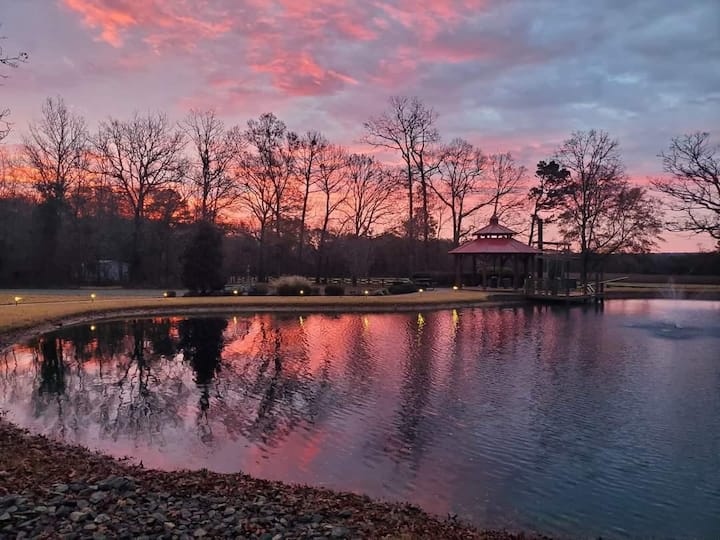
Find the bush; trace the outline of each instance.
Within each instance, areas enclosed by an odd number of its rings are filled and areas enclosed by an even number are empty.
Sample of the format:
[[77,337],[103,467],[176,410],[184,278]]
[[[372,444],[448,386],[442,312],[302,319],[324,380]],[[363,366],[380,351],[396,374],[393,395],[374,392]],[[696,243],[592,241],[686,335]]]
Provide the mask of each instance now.
[[313,287],[311,283],[307,278],[300,276],[282,276],[271,281],[270,285],[274,288],[279,296],[300,296],[302,290],[302,295],[311,295],[313,291]]
[[325,286],[324,292],[326,296],[344,296],[345,292],[345,288],[343,285],[335,284],[331,284]]
[[267,283],[258,282],[252,285],[247,291],[247,296],[266,296],[269,291],[269,287]]
[[392,295],[413,293],[418,291],[418,287],[414,283],[408,282],[396,282],[388,287],[388,292]]

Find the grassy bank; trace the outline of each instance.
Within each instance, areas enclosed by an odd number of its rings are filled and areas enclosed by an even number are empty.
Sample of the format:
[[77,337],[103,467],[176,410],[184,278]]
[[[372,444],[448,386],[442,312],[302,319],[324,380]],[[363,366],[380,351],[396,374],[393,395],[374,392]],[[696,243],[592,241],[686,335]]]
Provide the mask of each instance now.
[[22,297],[16,306],[14,299],[16,295],[12,290],[0,293],[0,335],[6,344],[11,333],[34,327],[44,328],[63,322],[73,322],[89,318],[126,314],[134,317],[144,312],[150,315],[205,311],[226,311],[235,312],[269,310],[278,311],[333,310],[380,311],[396,311],[426,307],[448,307],[488,303],[489,296],[486,292],[465,290],[460,291],[439,290],[395,296],[313,296],[301,297],[257,296],[186,298],[164,298],[160,296],[104,296],[99,292],[92,301],[89,294],[65,295],[34,293]]

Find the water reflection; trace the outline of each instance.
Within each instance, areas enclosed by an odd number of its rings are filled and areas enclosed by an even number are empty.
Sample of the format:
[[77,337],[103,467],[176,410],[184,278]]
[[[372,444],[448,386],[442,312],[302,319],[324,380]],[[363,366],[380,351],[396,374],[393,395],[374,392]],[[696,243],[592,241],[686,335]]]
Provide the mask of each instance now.
[[[286,315],[238,315],[230,317],[137,319],[66,328],[10,350],[0,359],[0,407],[15,421],[34,430],[164,468],[208,468],[358,491],[385,498],[408,499],[438,513],[452,512],[486,527],[522,527],[552,534],[619,537],[639,535],[702,536],[719,529],[720,487],[720,366],[714,353],[719,345],[720,305],[716,303],[643,303],[609,302],[604,310],[528,308],[454,310],[408,314]],[[670,321],[682,328],[701,329],[675,339],[655,330]]]

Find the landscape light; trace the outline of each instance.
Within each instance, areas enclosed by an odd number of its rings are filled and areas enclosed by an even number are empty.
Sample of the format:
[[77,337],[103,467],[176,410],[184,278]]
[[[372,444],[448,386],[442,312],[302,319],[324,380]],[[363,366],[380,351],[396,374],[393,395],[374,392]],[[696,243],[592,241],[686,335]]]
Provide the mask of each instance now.
[[417,291],[421,293],[425,291],[424,290],[423,288],[419,288],[421,289],[417,289],[419,290]]
[[459,287],[456,285],[451,288],[456,291],[459,290]]
[[237,289],[234,289],[233,292],[234,295],[238,295],[239,293]]
[[91,293],[90,297],[92,302],[96,299],[96,295],[95,293]]
[[369,295],[369,291],[368,290],[364,290],[364,295]]
[[14,299],[15,305],[18,305],[22,299],[23,298],[19,296],[15,296]]
[[304,290],[301,289],[299,292],[300,295],[304,295]]
[[94,331],[96,330],[96,326],[95,325],[91,325],[90,327],[90,331]]
[[168,293],[166,292],[167,291],[163,292],[163,297],[166,298],[168,297]]

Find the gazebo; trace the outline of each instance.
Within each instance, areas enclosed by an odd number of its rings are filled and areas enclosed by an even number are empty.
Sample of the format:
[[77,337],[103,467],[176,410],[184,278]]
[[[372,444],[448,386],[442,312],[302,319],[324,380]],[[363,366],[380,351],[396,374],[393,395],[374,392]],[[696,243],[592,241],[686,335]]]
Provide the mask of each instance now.
[[[472,261],[474,284],[477,284],[477,259],[484,263],[482,267],[482,285],[487,286],[487,270],[488,262],[492,264],[493,269],[502,269],[507,261],[512,262],[513,276],[512,288],[518,288],[522,286],[522,278],[528,275],[534,266],[532,262],[537,255],[542,254],[541,250],[523,243],[513,238],[517,233],[499,223],[497,216],[493,214],[488,225],[482,228],[475,233],[476,238],[461,245],[448,252],[454,257],[456,279],[456,285],[460,286],[462,279],[462,268],[465,258],[470,257]],[[522,273],[518,272],[522,265]],[[498,286],[502,281],[498,279]]]

